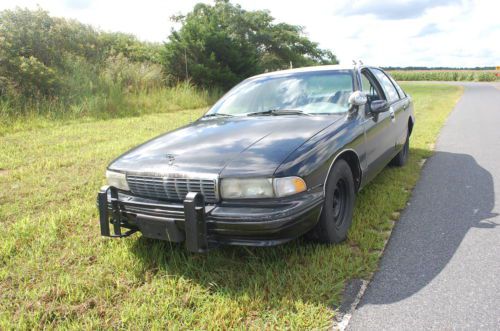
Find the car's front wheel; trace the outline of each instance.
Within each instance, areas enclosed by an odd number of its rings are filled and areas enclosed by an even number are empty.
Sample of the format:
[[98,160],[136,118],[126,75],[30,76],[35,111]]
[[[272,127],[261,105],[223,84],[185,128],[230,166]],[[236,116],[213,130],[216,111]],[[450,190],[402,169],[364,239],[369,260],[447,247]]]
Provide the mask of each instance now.
[[310,238],[325,243],[338,243],[346,239],[348,231],[351,225],[355,199],[355,185],[351,169],[347,162],[341,159],[336,161],[327,180],[325,190],[325,199],[320,218],[316,226],[309,235]]

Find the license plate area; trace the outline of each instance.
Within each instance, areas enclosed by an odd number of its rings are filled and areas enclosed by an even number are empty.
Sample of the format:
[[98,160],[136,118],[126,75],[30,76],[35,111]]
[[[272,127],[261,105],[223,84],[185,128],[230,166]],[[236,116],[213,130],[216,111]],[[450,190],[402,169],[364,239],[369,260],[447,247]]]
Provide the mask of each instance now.
[[137,214],[136,218],[136,222],[139,229],[143,236],[149,238],[153,239],[166,240],[172,242],[183,242],[185,239],[185,232],[180,230],[176,225],[175,220],[166,218],[157,217],[146,215]]

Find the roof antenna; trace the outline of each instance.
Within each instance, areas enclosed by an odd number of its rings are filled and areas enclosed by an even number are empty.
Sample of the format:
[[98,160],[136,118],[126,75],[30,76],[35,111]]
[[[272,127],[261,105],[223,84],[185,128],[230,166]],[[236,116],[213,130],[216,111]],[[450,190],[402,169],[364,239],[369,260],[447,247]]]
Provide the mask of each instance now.
[[363,65],[363,62],[360,60],[358,60],[359,64],[362,65]]

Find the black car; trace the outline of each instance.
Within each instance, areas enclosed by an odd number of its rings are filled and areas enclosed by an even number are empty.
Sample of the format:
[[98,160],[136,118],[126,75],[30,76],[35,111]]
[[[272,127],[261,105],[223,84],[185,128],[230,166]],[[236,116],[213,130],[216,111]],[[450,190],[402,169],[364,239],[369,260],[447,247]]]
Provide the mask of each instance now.
[[189,251],[201,252],[220,244],[266,246],[284,243],[305,234],[319,242],[336,243],[345,239],[351,224],[356,193],[372,179],[389,163],[399,166],[406,164],[409,151],[409,139],[415,122],[412,100],[389,75],[379,68],[362,66],[320,66],[267,73],[246,79],[228,92],[202,117],[193,123],[153,139],[125,153],[110,164],[106,173],[108,184],[98,194],[101,232],[104,236],[123,237],[139,231],[146,237],[185,243]]

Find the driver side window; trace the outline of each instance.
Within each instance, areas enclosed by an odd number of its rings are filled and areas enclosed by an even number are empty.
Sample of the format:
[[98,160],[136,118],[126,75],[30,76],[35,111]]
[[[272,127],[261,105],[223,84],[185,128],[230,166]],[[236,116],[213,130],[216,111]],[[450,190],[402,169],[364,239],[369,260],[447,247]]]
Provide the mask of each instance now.
[[375,84],[373,84],[371,79],[367,76],[366,72],[362,72],[361,78],[362,80],[362,92],[364,92],[367,97],[369,101],[384,99],[383,98],[378,91],[378,90]]

